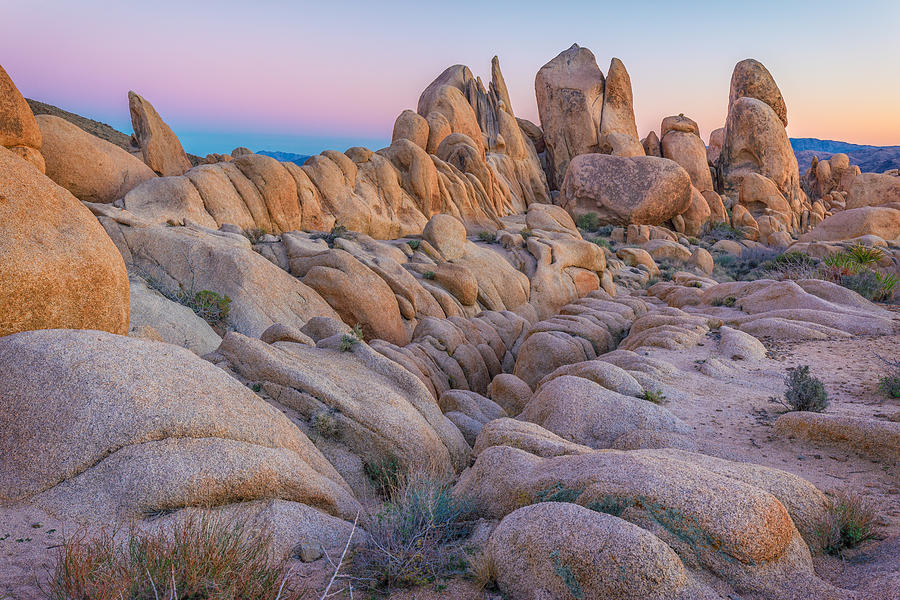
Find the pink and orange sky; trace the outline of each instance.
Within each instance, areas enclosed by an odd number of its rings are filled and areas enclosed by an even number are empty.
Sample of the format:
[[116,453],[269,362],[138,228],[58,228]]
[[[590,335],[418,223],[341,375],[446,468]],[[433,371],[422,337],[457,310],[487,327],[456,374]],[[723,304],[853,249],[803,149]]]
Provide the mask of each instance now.
[[364,145],[377,149],[389,143],[394,118],[405,108],[415,108],[420,92],[447,66],[460,62],[489,80],[491,56],[498,54],[516,115],[537,121],[533,75],[545,63],[574,42],[592,49],[604,73],[612,56],[621,57],[632,77],[639,133],[645,136],[666,115],[684,113],[699,122],[703,138],[724,122],[731,71],[735,62],[751,56],[763,62],[773,74],[788,104],[789,135],[880,145],[900,145],[900,2],[889,0],[846,2],[633,2],[485,1],[423,2],[362,2],[188,1],[0,0],[0,62],[25,95],[104,122],[131,133],[126,94],[130,88],[150,99],[191,153],[228,152],[235,146],[306,153]]

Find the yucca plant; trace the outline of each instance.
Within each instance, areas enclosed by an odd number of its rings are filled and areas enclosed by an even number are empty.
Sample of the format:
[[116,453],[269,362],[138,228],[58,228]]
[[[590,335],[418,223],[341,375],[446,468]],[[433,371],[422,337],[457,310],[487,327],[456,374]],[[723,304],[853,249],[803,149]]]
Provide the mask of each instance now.
[[848,255],[854,263],[860,267],[864,267],[876,264],[884,258],[884,253],[881,249],[874,247],[867,247],[857,242],[845,250],[846,255]]

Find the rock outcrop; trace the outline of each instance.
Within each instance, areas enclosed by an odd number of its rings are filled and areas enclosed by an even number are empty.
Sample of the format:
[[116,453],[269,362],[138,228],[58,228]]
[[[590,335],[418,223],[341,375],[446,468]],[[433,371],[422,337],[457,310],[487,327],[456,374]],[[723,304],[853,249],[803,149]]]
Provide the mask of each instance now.
[[571,162],[560,191],[559,204],[571,214],[576,216],[590,212],[597,213],[602,224],[614,224],[618,225],[641,224],[659,225],[688,210],[692,202],[691,181],[689,174],[674,161],[655,157],[619,157],[600,154],[584,154],[577,157]]
[[5,70],[0,65],[0,144],[31,163],[43,173],[45,170],[43,157],[40,152],[42,144],[42,135],[34,116],[26,101]]
[[128,96],[132,124],[134,132],[133,143],[139,148],[145,163],[157,174],[163,176],[174,176],[181,175],[191,168],[191,164],[176,135],[162,119],[151,103],[133,91],[129,91]]
[[129,297],[127,273],[121,257],[94,217],[76,198],[41,173],[31,164],[5,148],[0,148],[0,249],[3,267],[0,271],[0,336],[27,330],[57,328],[102,330],[123,334],[128,331],[129,313]]
[[156,176],[150,168],[140,160],[121,148],[88,133],[64,119],[50,115],[40,115],[36,118],[43,137],[42,153],[46,164],[46,175],[84,202],[110,203],[124,197],[131,189]]
[[535,89],[539,113],[548,155],[548,168],[551,174],[551,186],[560,190],[570,161],[577,155],[600,151],[599,139],[605,83],[605,78],[591,50],[574,45],[560,54],[541,68],[535,77]]
[[193,506],[205,507],[266,498],[278,498],[302,503],[332,515],[352,519],[360,507],[346,483],[310,441],[279,412],[227,374],[188,351],[172,345],[97,332],[57,330],[26,332],[0,339],[0,361],[5,375],[0,384],[0,446],[4,459],[0,464],[0,502],[9,503],[27,500],[58,516],[105,523],[117,518],[131,518]]
[[[810,208],[809,200],[801,188],[797,162],[785,129],[787,119],[784,101],[778,88],[768,71],[756,61],[750,59],[737,63],[733,73],[728,112],[721,152],[718,157],[718,177],[722,191],[733,205],[739,203],[754,210],[748,210],[749,221],[738,223],[733,220],[732,226],[760,230],[757,219],[771,215],[790,233],[799,233],[809,226]],[[773,183],[783,203],[790,207],[790,215],[774,214],[764,209],[769,202],[748,192],[741,193],[745,177],[753,174],[768,179]],[[768,239],[760,239],[764,244]]]

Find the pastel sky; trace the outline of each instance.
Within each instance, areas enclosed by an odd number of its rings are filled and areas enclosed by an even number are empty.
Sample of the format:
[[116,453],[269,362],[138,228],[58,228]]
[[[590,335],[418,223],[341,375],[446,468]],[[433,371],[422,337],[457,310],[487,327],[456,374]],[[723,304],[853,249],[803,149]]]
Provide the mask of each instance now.
[[900,145],[900,4],[897,0],[819,1],[696,2],[506,1],[304,1],[240,0],[196,1],[0,0],[0,62],[24,94],[131,132],[126,93],[131,88],[150,100],[192,153],[228,152],[235,146],[306,153],[364,145],[376,149],[389,144],[394,119],[405,108],[415,108],[420,92],[448,65],[462,63],[489,80],[491,56],[498,54],[516,115],[538,122],[533,77],[540,67],[574,42],[592,49],[604,73],[613,55],[623,60],[632,78],[639,134],[657,130],[662,117],[683,112],[700,123],[702,137],[724,122],[730,76],[734,63],[750,56],[762,61],[774,75],[788,104],[789,135],[883,145]]

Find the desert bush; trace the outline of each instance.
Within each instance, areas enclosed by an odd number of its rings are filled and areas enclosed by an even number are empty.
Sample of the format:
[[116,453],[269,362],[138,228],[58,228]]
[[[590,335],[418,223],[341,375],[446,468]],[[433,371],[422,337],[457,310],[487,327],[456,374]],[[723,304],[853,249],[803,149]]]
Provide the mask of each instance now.
[[268,600],[298,598],[299,594],[284,561],[271,561],[271,536],[267,533],[249,532],[239,523],[225,524],[209,517],[188,520],[175,525],[172,535],[132,533],[124,542],[114,533],[104,531],[91,538],[84,534],[65,540],[60,547],[56,564],[47,585],[47,596],[53,600],[150,600],[177,598],[195,600],[216,599]]
[[884,252],[879,248],[865,246],[857,242],[845,249],[845,253],[849,256],[855,264],[861,267],[871,266],[876,264],[884,258]]
[[534,235],[533,231],[530,228],[526,227],[520,231],[520,235],[522,236],[523,240],[526,240]]
[[268,230],[264,228],[255,227],[243,231],[244,235],[252,244],[256,244],[260,242],[261,238],[269,234]]
[[384,510],[370,521],[366,528],[370,536],[354,553],[350,567],[351,576],[364,587],[374,591],[433,583],[440,578],[464,573],[469,568],[463,550],[453,543],[469,534],[470,524],[467,520],[470,509],[451,495],[449,484],[426,475],[415,475],[392,487]]
[[319,232],[315,233],[310,236],[313,239],[321,239],[325,240],[329,247],[333,248],[336,240],[340,238],[352,239],[355,235],[344,226],[336,223],[328,233]]
[[412,250],[416,250],[420,247],[421,241],[416,239],[415,239],[413,240],[409,240],[408,239],[407,244]]
[[758,270],[761,277],[780,280],[794,280],[818,278],[819,261],[802,252],[790,251],[779,255],[773,259],[760,264]]
[[334,409],[326,409],[318,412],[313,415],[312,421],[312,425],[316,432],[324,438],[329,439],[333,439],[338,437],[340,432],[338,422],[336,418]]
[[833,555],[840,555],[844,550],[854,548],[863,542],[876,537],[877,529],[877,512],[873,506],[858,494],[848,491],[834,491],[829,501],[825,518],[817,530],[817,534],[822,552]]
[[877,248],[870,248],[857,243],[839,252],[830,253],[824,260],[819,278],[833,282],[852,290],[872,301],[888,301],[893,298],[897,285],[900,280],[896,274],[889,273],[885,274],[872,269],[884,256],[883,251]]
[[434,280],[435,278],[435,272],[433,271],[425,271],[422,276],[426,279],[430,280]]
[[497,236],[496,232],[486,231],[482,231],[477,234],[478,239],[482,242],[492,244],[497,242]]
[[208,290],[201,290],[190,299],[186,296],[182,299],[182,303],[188,306],[199,316],[212,325],[222,323],[226,321],[230,310],[230,306],[232,301],[230,297],[226,295],[222,296],[215,292]]
[[879,381],[879,389],[885,394],[891,398],[900,398],[900,361],[886,359],[876,354],[881,361],[887,365],[888,369],[888,373],[881,377]]
[[791,411],[801,411],[822,412],[828,407],[829,401],[823,383],[818,379],[810,374],[810,367],[806,365],[790,368],[784,378],[786,387],[783,401],[772,398],[787,407]]
[[729,223],[717,222],[709,226],[709,227],[703,235],[704,240],[711,244],[723,240],[728,240],[739,241],[745,238],[745,234],[741,229],[732,227]]
[[714,277],[718,280],[754,280],[766,276],[762,272],[766,265],[777,259],[780,253],[776,250],[767,248],[744,248],[740,257],[727,254],[719,255],[714,257]]
[[575,223],[578,228],[586,231],[593,232],[597,230],[600,226],[599,219],[599,215],[595,212],[588,212],[578,216],[575,220]]
[[723,298],[718,298],[714,299],[711,303],[712,306],[720,306],[733,307],[736,303],[738,299],[734,296],[727,296]]
[[607,495],[587,505],[586,508],[599,512],[608,514],[619,517],[628,508],[632,506],[633,502],[627,499],[609,495]]
[[402,466],[397,457],[393,456],[372,462],[366,462],[364,465],[364,470],[367,476],[379,494],[384,497],[389,497],[392,491],[399,488],[405,476]]
[[644,389],[639,397],[640,398],[658,405],[664,403],[666,397],[660,390],[656,390]]
[[869,269],[865,269],[858,272],[841,276],[839,283],[844,287],[854,291],[870,301],[883,301],[890,300],[893,296],[898,280],[897,276],[890,274],[883,274]]
[[606,249],[612,250],[612,246],[609,240],[600,237],[590,236],[585,237],[586,240]]

